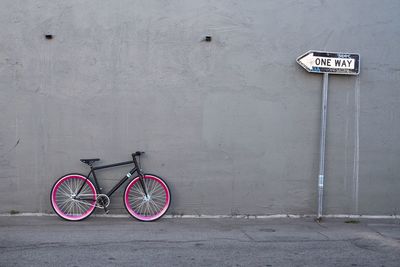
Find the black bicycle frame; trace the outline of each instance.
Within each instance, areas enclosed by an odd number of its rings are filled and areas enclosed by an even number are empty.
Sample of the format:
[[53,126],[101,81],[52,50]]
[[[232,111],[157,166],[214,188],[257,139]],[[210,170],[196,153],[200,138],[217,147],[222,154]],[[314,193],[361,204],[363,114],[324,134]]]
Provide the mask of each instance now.
[[137,161],[135,156],[134,156],[132,161],[128,161],[106,165],[93,167],[90,164],[91,170],[87,176],[81,187],[78,191],[76,195],[79,195],[85,184],[87,179],[89,179],[90,175],[92,174],[94,182],[96,189],[99,193],[100,194],[102,194],[102,189],[99,185],[95,172],[97,170],[109,168],[131,164],[134,163],[135,167],[129,171],[129,173],[124,176],[106,195],[109,197],[123,184],[136,172],[137,172],[140,178],[139,180],[143,190],[144,190],[145,195],[147,196],[147,190],[143,181],[143,174]]
[[[113,164],[101,166],[93,167],[91,167],[91,171],[89,173],[87,177],[89,178],[91,174],[92,174],[95,186],[96,186],[96,190],[101,194],[102,194],[102,190],[97,179],[95,172],[97,170],[115,167],[118,166],[126,165],[134,163],[134,161],[128,161],[124,162],[116,163]],[[109,197],[127,180],[139,169],[135,166],[128,174],[123,177],[122,178],[106,195]]]

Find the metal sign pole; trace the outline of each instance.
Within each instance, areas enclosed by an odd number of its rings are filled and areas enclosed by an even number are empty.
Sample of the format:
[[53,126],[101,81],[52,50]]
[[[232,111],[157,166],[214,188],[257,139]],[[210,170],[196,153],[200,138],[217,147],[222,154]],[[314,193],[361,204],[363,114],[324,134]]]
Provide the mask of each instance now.
[[327,120],[327,115],[328,93],[328,84],[329,74],[324,72],[323,77],[323,86],[322,97],[321,120],[320,144],[320,158],[319,165],[318,188],[318,215],[317,220],[321,220],[322,216],[323,198],[324,179],[325,167],[325,151]]

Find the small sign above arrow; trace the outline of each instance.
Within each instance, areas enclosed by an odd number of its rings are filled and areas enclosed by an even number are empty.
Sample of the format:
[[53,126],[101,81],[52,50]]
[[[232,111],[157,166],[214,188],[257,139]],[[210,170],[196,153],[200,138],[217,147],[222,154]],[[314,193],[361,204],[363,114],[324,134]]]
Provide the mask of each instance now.
[[309,51],[299,57],[295,60],[304,68],[309,72],[318,73],[342,74],[353,75],[358,75],[359,73],[360,58],[359,54],[355,54],[335,52]]

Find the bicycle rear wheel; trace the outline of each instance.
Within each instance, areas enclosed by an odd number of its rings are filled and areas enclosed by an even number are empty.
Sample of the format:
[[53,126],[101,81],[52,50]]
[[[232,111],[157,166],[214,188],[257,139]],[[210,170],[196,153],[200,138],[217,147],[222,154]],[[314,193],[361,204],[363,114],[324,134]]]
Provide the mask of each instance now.
[[169,207],[170,203],[170,192],[168,187],[166,183],[158,176],[149,174],[145,174],[143,181],[146,187],[149,196],[146,197],[140,182],[140,177],[139,176],[133,179],[127,186],[125,190],[124,199],[124,203],[127,210],[133,217],[141,221],[154,221],[158,219],[164,215],[167,211]]
[[[85,219],[93,212],[95,208],[97,195],[96,190],[92,182],[87,177],[80,174],[68,174],[58,179],[51,191],[51,204],[57,215],[66,220],[73,221],[77,221]],[[77,194],[78,190],[83,187],[78,196]]]

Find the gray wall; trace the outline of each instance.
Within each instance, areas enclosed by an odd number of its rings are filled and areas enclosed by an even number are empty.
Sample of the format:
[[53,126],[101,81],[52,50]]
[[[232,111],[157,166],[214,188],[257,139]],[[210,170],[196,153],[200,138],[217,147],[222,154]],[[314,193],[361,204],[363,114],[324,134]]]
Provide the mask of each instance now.
[[[49,191],[55,180],[64,173],[72,171],[87,172],[87,167],[78,161],[84,157],[100,157],[104,164],[128,160],[131,152],[141,150],[148,152],[142,161],[145,169],[165,177],[171,187],[173,196],[171,214],[316,214],[321,90],[322,75],[306,73],[294,60],[309,49],[359,53],[361,57],[361,72],[359,76],[330,76],[326,177],[325,214],[398,214],[400,199],[400,149],[399,84],[400,2],[368,0],[338,1],[163,1],[23,1],[7,0],[0,3],[0,212],[50,212]],[[100,177],[107,189],[127,170],[123,168],[102,172]],[[112,202],[113,213],[124,213],[120,192]],[[212,35],[212,43],[201,42],[205,35]],[[54,34],[54,40],[45,39],[44,34]]]

